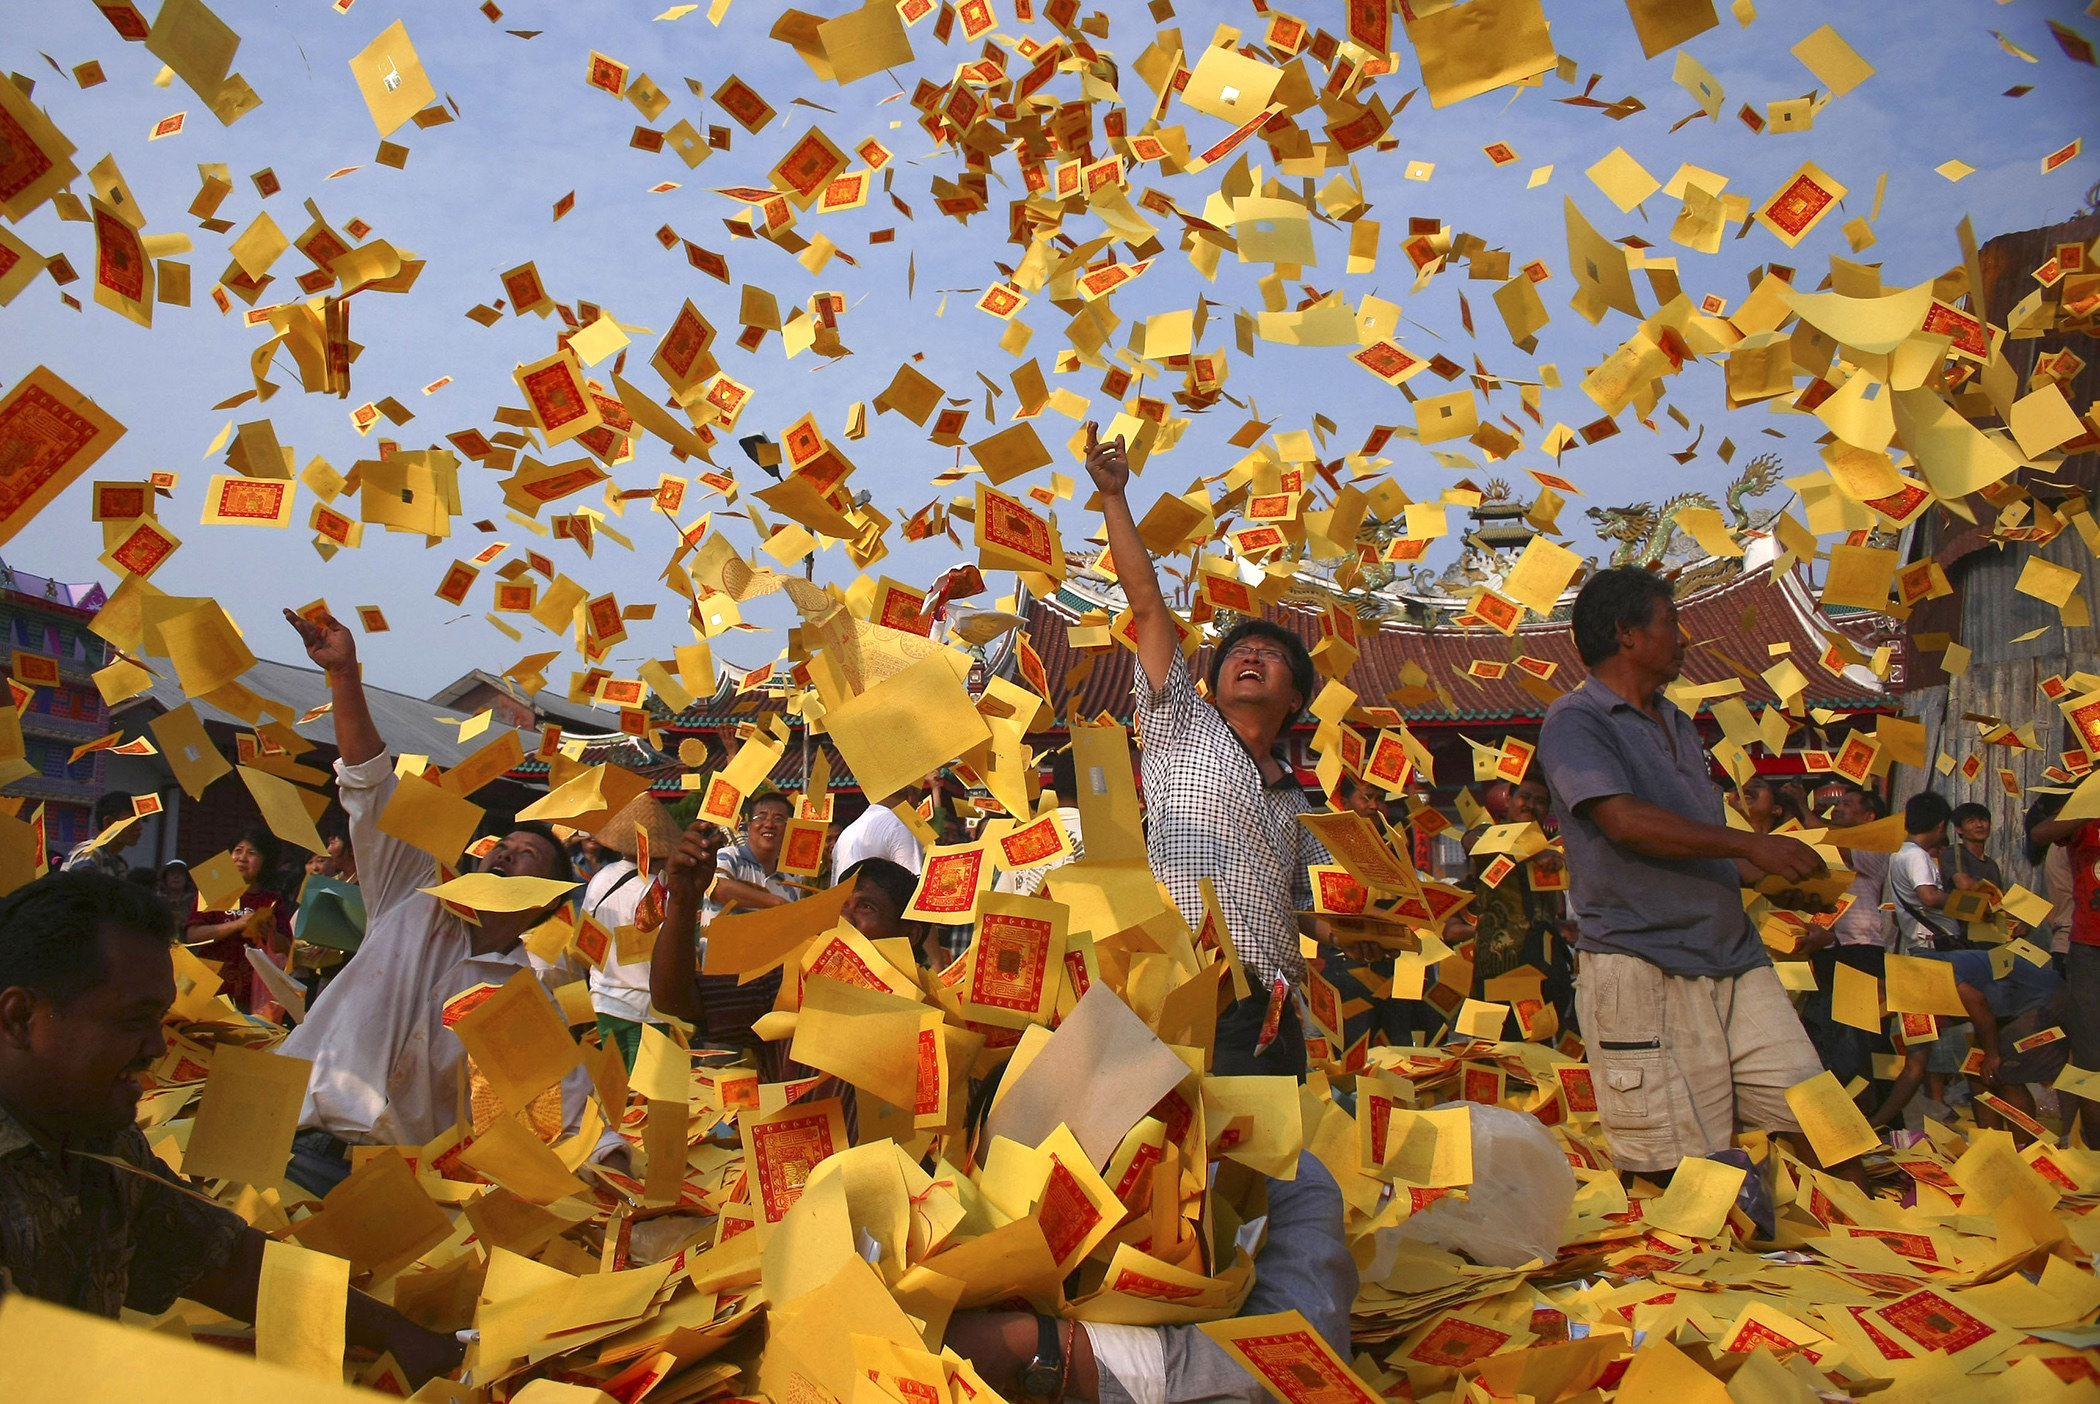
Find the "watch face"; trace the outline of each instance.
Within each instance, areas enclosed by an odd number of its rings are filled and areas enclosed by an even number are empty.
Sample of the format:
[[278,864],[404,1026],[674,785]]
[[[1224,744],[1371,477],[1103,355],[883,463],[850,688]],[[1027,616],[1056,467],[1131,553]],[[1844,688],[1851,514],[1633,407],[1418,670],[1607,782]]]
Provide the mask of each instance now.
[[1060,1371],[1056,1366],[1032,1361],[1021,1370],[1020,1382],[1023,1392],[1032,1397],[1046,1399],[1053,1395],[1059,1382]]

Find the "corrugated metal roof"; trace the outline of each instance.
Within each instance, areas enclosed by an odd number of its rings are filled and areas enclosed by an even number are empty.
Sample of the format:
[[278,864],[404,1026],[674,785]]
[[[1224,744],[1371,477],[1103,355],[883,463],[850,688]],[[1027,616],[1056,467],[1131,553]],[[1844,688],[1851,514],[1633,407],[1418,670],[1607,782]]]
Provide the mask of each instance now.
[[618,716],[601,709],[571,703],[550,689],[544,689],[538,694],[527,695],[517,684],[507,679],[478,668],[470,671],[433,694],[431,700],[441,706],[451,707],[457,699],[478,686],[486,685],[509,696],[519,704],[552,719],[570,731],[589,729],[600,733],[618,727]]
[[[450,767],[501,733],[496,726],[460,746],[457,726],[472,715],[368,684],[364,690],[375,721],[389,748],[396,753],[422,754],[441,767]],[[299,715],[331,699],[327,678],[319,670],[264,659],[240,678],[240,683],[258,695],[289,706]],[[187,699],[163,660],[163,675],[148,691],[112,709],[113,721],[144,705],[162,712],[178,709]],[[201,719],[243,729],[255,725],[204,700],[192,702]],[[332,717],[324,716],[293,729],[310,740],[333,747],[335,741]],[[528,750],[537,745],[536,735],[520,736]]]

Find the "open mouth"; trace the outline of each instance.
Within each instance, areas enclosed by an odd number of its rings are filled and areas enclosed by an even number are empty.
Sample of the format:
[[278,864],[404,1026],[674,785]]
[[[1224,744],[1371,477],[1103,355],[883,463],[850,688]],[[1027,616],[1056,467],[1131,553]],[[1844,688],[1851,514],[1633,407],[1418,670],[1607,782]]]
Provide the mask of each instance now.
[[1236,680],[1251,680],[1260,681],[1264,675],[1258,667],[1250,665],[1242,668],[1236,675]]

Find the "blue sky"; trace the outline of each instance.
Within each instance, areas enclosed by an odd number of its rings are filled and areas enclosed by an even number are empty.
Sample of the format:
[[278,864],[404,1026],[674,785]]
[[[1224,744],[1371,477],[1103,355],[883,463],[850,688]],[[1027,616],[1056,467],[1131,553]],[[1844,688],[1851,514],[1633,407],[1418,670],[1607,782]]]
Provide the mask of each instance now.
[[[917,69],[826,85],[767,31],[781,7],[737,0],[716,29],[704,10],[659,23],[662,5],[509,0],[498,24],[463,0],[408,6],[216,0],[215,11],[243,37],[235,63],[265,104],[228,129],[181,83],[154,88],[159,62],[84,4],[10,6],[0,64],[36,79],[35,99],[77,145],[81,170],[113,152],[156,233],[192,233],[193,306],[158,308],[150,331],[94,305],[88,276],[68,289],[86,305],[75,313],[42,278],[0,314],[0,383],[44,362],[130,427],[88,479],[180,471],[182,488],[160,516],[186,544],[154,579],[166,591],[219,597],[263,656],[298,657],[276,609],[314,599],[385,608],[393,631],[360,640],[372,679],[416,694],[558,643],[532,624],[518,645],[488,626],[486,574],[462,612],[432,597],[447,564],[497,540],[548,547],[504,519],[496,475],[463,465],[465,513],[444,545],[378,532],[324,565],[308,543],[306,491],[290,532],[197,525],[220,426],[268,415],[281,442],[343,470],[377,450],[348,420],[351,406],[393,395],[418,416],[390,435],[419,448],[520,401],[510,370],[552,352],[555,321],[511,317],[486,330],[462,314],[501,295],[498,271],[534,259],[552,294],[662,332],[687,297],[717,324],[724,367],[758,392],[738,432],[778,432],[808,410],[836,437],[852,401],[873,401],[905,358],[973,408],[966,439],[986,436],[980,370],[1000,385],[1030,355],[1050,370],[1066,316],[1039,297],[1020,316],[1036,333],[1019,361],[997,346],[1002,325],[971,307],[976,293],[1024,252],[1006,241],[1004,201],[1021,191],[1011,156],[996,162],[992,208],[963,228],[933,211],[929,180],[961,173],[957,154],[933,150],[902,93],[922,75],[943,83],[978,47],[913,28]],[[1579,380],[1636,326],[1617,312],[1593,328],[1569,308],[1564,195],[1608,238],[1638,234],[1677,258],[1684,291],[1739,302],[1762,263],[1786,262],[1813,288],[1833,254],[1884,264],[1884,284],[1909,287],[1959,262],[1954,226],[1970,214],[1980,239],[2069,217],[2099,173],[2092,151],[2045,177],[2040,158],[2078,136],[2099,137],[2100,72],[2065,57],[2047,19],[2100,41],[2100,22],[2072,3],[1763,1],[1747,28],[1729,14],[1686,46],[1727,88],[1722,118],[1669,129],[1696,106],[1671,79],[1673,54],[1644,60],[1622,4],[1545,0],[1557,50],[1578,63],[1582,80],[1492,93],[1438,111],[1419,93],[1394,125],[1397,150],[1364,153],[1357,166],[1383,236],[1377,273],[1346,277],[1347,230],[1315,225],[1319,261],[1302,283],[1401,302],[1405,344],[1520,380],[1553,362],[1566,388],[1544,392],[1545,424],[1596,418]],[[338,229],[355,217],[429,264],[411,295],[356,297],[351,335],[364,346],[348,402],[302,394],[285,358],[269,403],[210,409],[249,385],[248,353],[262,338],[207,297],[231,238],[263,208],[295,236],[310,196]],[[1790,473],[1813,470],[1816,421],[1759,407],[1725,414],[1720,366],[1705,362],[1668,383],[1691,431],[1656,413],[1657,435],[1622,415],[1623,433],[1560,464],[1586,491],[1560,518],[1578,552],[1598,552],[1580,509],[1726,484],[1718,441],[1783,453]],[[764,181],[789,142],[813,121],[843,147],[875,135],[897,152],[895,190],[917,217],[908,221],[878,192],[864,210],[802,221],[860,260],[814,277],[772,244],[731,238],[721,221],[744,210],[708,188]],[[1850,187],[1845,206],[1792,251],[1760,228],[1706,256],[1667,242],[1678,202],[1660,194],[1622,215],[1582,172],[1619,145],[1661,180],[1690,161],[1760,202],[1807,159]],[[1231,349],[1229,391],[1285,430],[1336,419],[1330,454],[1353,451],[1374,424],[1412,424],[1411,407],[1335,349],[1259,344],[1252,359]],[[741,75],[782,115],[690,172],[676,156],[628,147],[642,113],[583,82],[592,48],[648,73],[673,101],[654,126],[729,124],[685,85]],[[1540,291],[1552,316],[1533,357],[1510,346],[1486,283],[1447,271],[1416,295],[1398,246],[1408,218],[1431,216],[1555,271]],[[637,549],[552,543],[560,567],[590,587],[660,609],[613,658],[617,672],[690,640],[673,596],[657,582],[672,528],[634,508],[620,525]],[[401,17],[438,92],[459,104],[457,122],[392,134],[411,154],[403,171],[374,163],[379,138],[346,62]],[[1170,221],[1167,254],[1113,304],[1123,323],[1213,300],[1205,346],[1232,345],[1231,308],[1260,309],[1259,266],[1226,260],[1207,284],[1176,250]],[[734,348],[740,286],[768,288],[788,309],[822,289],[846,294],[845,360],[784,359],[777,334],[752,355]],[[868,438],[843,445],[878,506],[900,517],[937,495],[927,480],[957,460],[898,415],[871,416]],[[1819,88],[1789,47],[1828,22],[1878,71],[1797,133],[1754,135],[1733,114]],[[84,478],[3,549],[10,564],[71,580],[96,578],[100,539]],[[1132,491],[1138,507],[1231,465],[1242,410],[1224,403],[1198,420]],[[44,206],[14,231],[36,249],[92,270],[93,232]],[[230,234],[210,235],[186,214],[206,160],[231,166]],[[1127,97],[1147,93],[1128,65],[1154,36],[1144,4],[1106,4]],[[1392,473],[1413,496],[1431,497],[1460,478],[1413,442],[1395,441]],[[970,555],[945,542],[894,549],[879,571],[917,582]],[[1221,22],[1260,32],[1251,7],[1183,3],[1173,21],[1193,48]],[[706,278],[652,237],[661,224],[730,259],[731,286]],[[1602,100],[1638,95],[1647,110],[1623,121],[1562,103],[1594,72]],[[717,639],[717,658],[754,667],[783,646],[779,630]],[[615,476],[637,488],[680,466],[652,439]],[[1852,255],[1839,226],[1869,209],[1887,173],[1875,247]],[[1161,178],[1142,176],[1197,212],[1220,172]],[[1086,397],[1104,422],[1115,412],[1094,370],[1051,379]],[[1420,79],[1404,42],[1401,70],[1376,86],[1389,106]],[[1195,147],[1221,136],[1223,123],[1175,105]],[[660,390],[646,363],[656,337],[638,336],[628,378]],[[852,580],[852,564],[838,547],[818,557],[818,579]],[[769,483],[728,443],[715,456],[754,488]],[[1099,522],[1065,503],[1059,521],[1069,546]],[[1553,465],[1531,447],[1475,479]],[[1340,30],[1340,5],[1274,7]],[[264,301],[282,301],[305,261],[291,252]],[[1051,413],[1038,426],[1054,452],[1077,425]],[[69,70],[93,58],[110,81],[81,91]],[[149,145],[153,123],[187,110],[187,130]],[[285,189],[262,201],[247,176],[268,166]],[[1521,159],[1498,170],[1479,148],[1507,141]],[[776,599],[748,611],[758,623],[792,622]],[[1951,158],[1977,168],[1957,185],[1932,170]],[[1002,32],[1050,36],[1049,25],[1017,26],[1001,0]],[[1513,390],[1485,407],[1523,420]],[[727,519],[747,555],[757,544],[749,523]],[[1426,183],[1401,178],[1413,160],[1435,163]],[[576,209],[556,224],[553,203],[574,189]],[[1460,326],[1459,294],[1471,302],[1477,337]],[[1673,462],[1705,424],[1701,456]],[[868,231],[893,227],[895,243],[868,247]],[[1100,229],[1086,216],[1066,221],[1075,238]],[[2036,58],[2007,53],[1993,29]]]

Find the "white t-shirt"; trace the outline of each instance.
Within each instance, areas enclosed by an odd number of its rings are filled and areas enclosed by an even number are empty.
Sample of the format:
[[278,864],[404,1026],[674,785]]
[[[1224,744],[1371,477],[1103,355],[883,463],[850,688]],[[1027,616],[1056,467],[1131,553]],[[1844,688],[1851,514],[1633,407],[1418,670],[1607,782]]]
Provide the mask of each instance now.
[[834,880],[863,858],[877,857],[893,861],[915,874],[923,871],[923,857],[920,845],[910,829],[886,806],[872,804],[842,832],[834,847],[832,863]]
[[1943,882],[1936,858],[1914,842],[1908,840],[1890,861],[1888,880],[1889,899],[1896,905],[1895,915],[1904,951],[1912,953],[1934,949],[1933,935],[1926,922],[1921,922],[1919,913],[1930,918],[1929,926],[1949,935],[1955,932],[1956,924],[1926,908],[1917,895],[1918,887],[1940,888]]
[[[593,1008],[597,1013],[634,1022],[645,1022],[650,1005],[650,961],[646,958],[626,964],[617,963],[616,952],[609,952],[604,966],[590,971],[589,984]],[[650,884],[630,859],[619,858],[594,873],[585,888],[582,909],[610,931],[633,924],[638,907]]]

